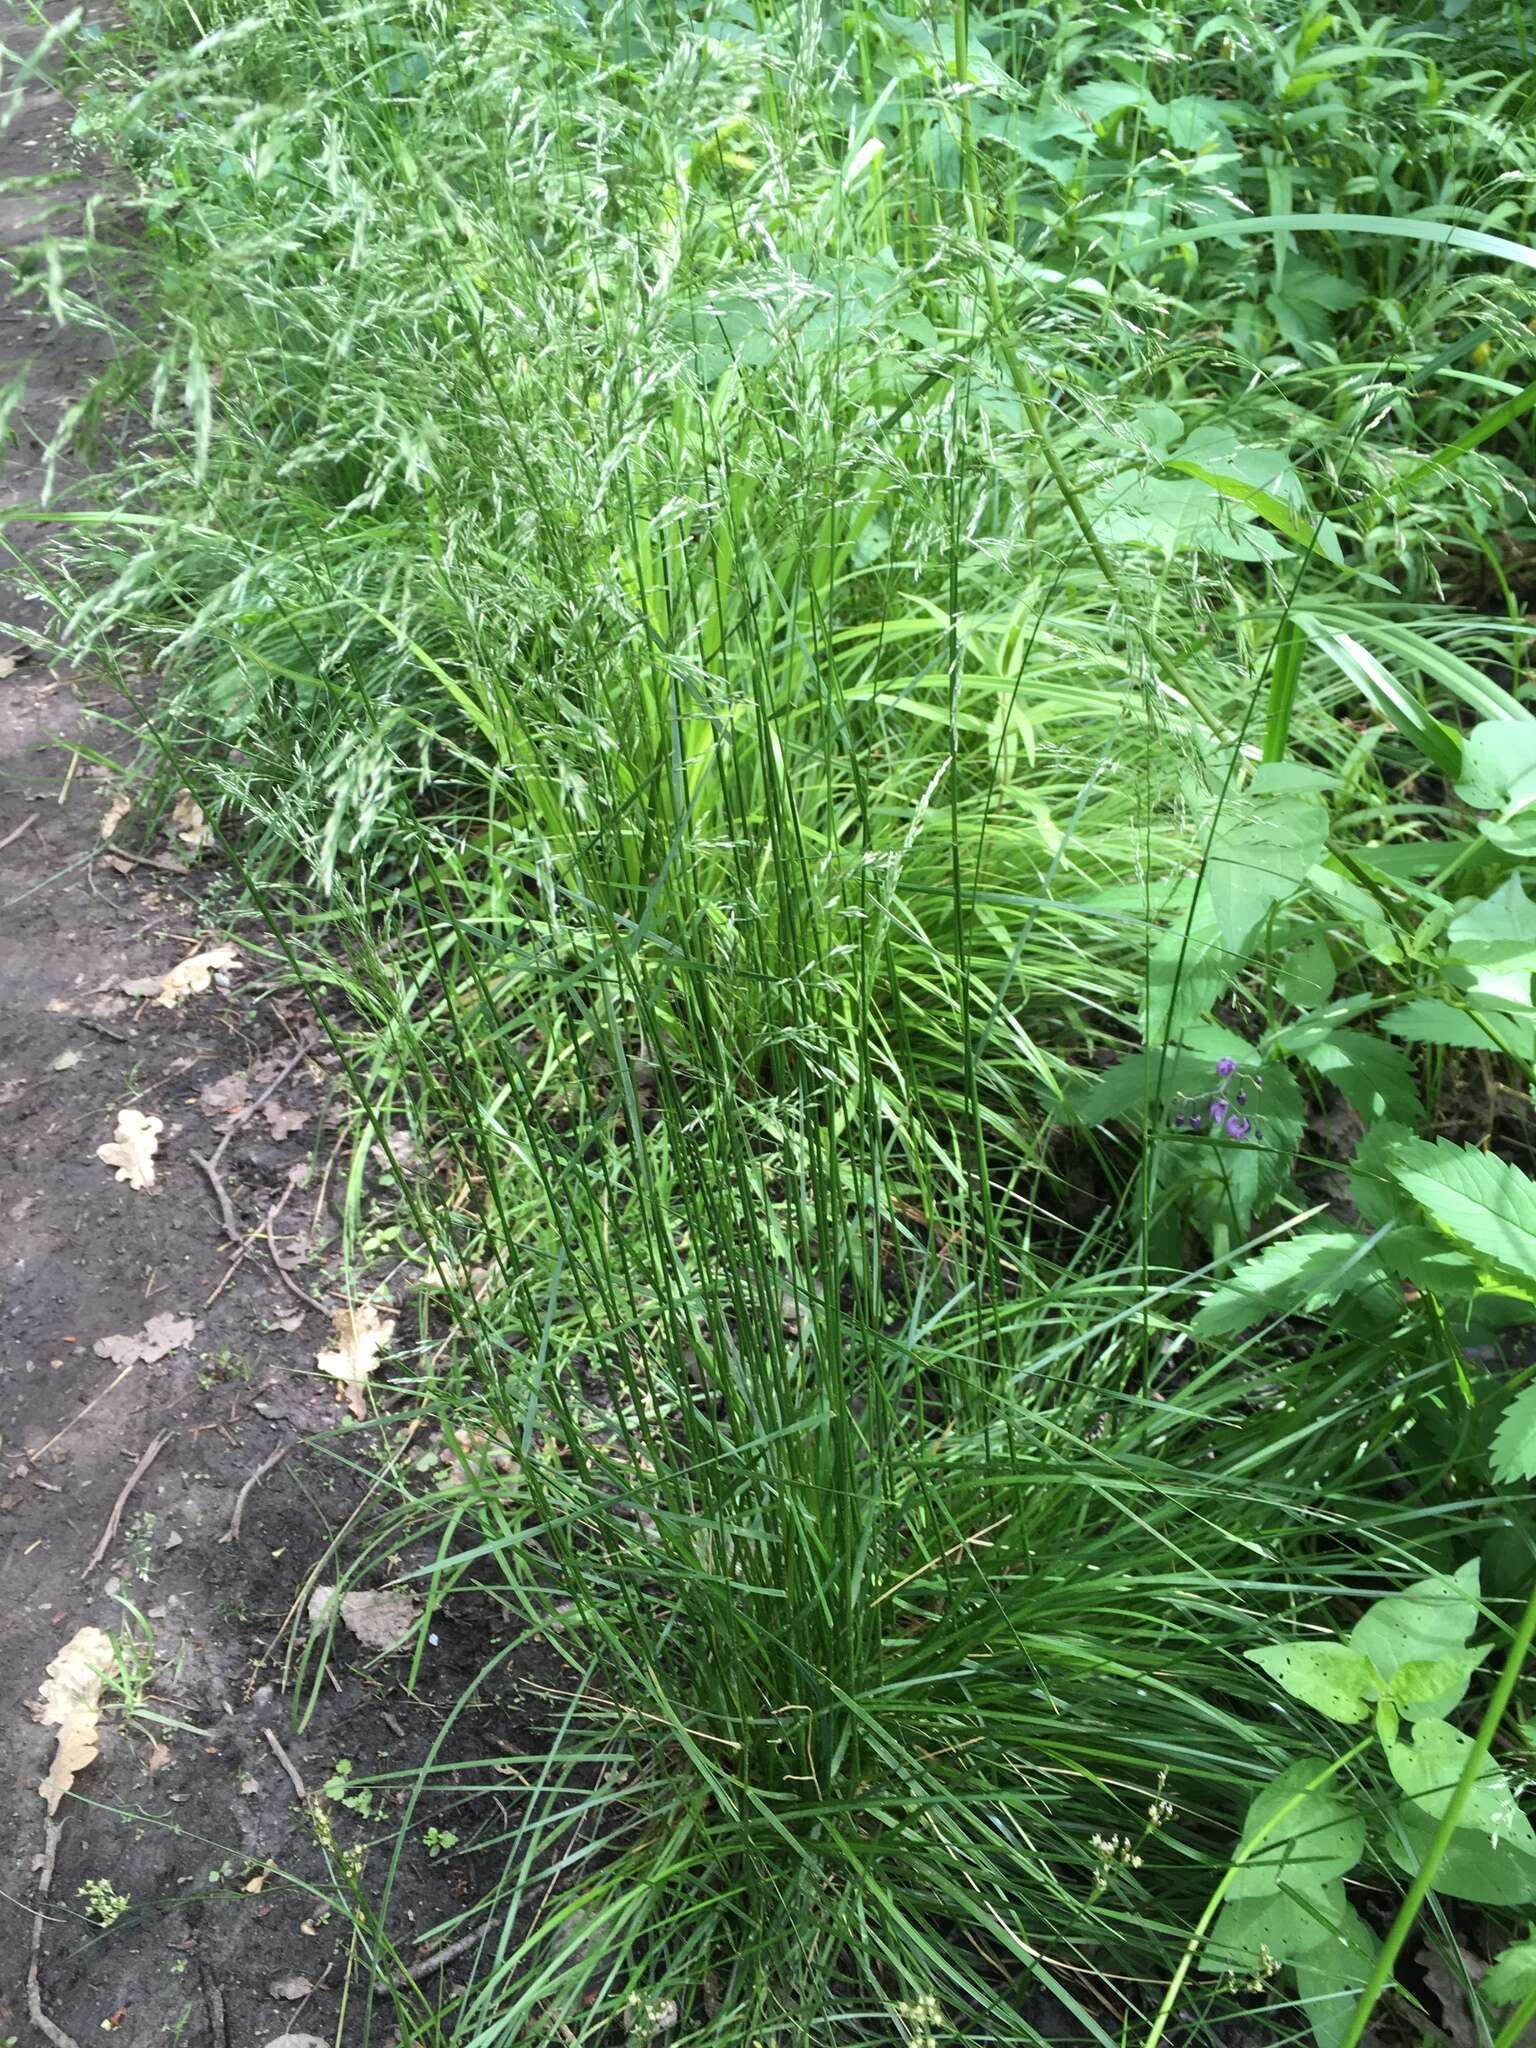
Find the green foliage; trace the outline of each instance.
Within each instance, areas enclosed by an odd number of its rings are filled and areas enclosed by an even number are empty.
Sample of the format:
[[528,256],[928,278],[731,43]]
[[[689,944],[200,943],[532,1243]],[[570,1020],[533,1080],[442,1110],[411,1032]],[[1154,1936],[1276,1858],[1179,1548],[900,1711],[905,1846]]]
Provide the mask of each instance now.
[[[401,1966],[421,1936],[387,1879],[336,1872],[373,2001],[418,2048],[568,2035],[586,2045],[661,2013],[693,2045],[1153,2039],[1171,2020],[1189,2042],[1226,2038],[1235,1989],[1285,1980],[1331,2048],[1378,1963],[1374,1896],[1420,1868],[1481,1670],[1474,1551],[1489,1559],[1488,1636],[1531,1570],[1529,1417],[1497,1346],[1532,1303],[1521,1123],[1536,1054],[1526,808],[1531,277],[1529,59],[1511,17],[1246,1],[1236,12],[696,6],[138,0],[75,53],[81,137],[115,152],[144,230],[130,257],[82,240],[38,266],[52,308],[112,328],[113,366],[81,429],[126,398],[149,428],[103,486],[54,592],[72,658],[158,670],[157,774],[195,790],[250,885],[241,943],[305,979],[366,1111],[345,1183],[350,1257],[374,1280],[359,1211],[385,1134],[414,1130],[389,1252],[421,1278],[422,1366],[394,1366],[444,1455],[387,1463],[351,1568],[409,1555],[433,1603],[491,1603],[485,1689],[524,1645],[561,1666],[532,1754],[489,1759],[499,1853],[465,1987],[415,1991]],[[1529,1852],[1461,1820],[1436,1895],[1509,1907],[1533,1896]],[[1338,1636],[1364,1560],[1412,1583]],[[1190,1996],[1183,1963],[1221,1868],[1232,1871]],[[378,1801],[406,1841],[436,1763]],[[1382,1748],[1380,1766],[1315,1755],[1320,1730]],[[339,1764],[327,1793],[361,1813],[374,1794]],[[300,1711],[322,1677],[312,1645],[299,1652]]]

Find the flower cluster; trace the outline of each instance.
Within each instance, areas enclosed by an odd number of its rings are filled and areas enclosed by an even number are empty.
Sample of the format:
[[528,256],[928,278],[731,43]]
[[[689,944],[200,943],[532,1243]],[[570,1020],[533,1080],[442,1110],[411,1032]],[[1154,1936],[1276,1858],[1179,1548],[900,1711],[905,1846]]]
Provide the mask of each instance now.
[[1215,1062],[1212,1092],[1209,1097],[1181,1097],[1170,1118],[1175,1128],[1237,1141],[1260,1140],[1263,1133],[1248,1111],[1250,1088],[1256,1091],[1262,1086],[1258,1079],[1245,1080],[1234,1058],[1225,1056]]

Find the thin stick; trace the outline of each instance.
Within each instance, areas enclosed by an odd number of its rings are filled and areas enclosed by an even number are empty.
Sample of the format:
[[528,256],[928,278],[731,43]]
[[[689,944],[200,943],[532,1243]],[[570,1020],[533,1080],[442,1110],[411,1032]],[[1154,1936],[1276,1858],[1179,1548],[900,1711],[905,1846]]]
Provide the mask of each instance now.
[[[211,1165],[214,1169],[234,1135],[247,1124],[260,1108],[273,1096],[303,1059],[316,1047],[318,1040],[307,1034],[293,1056],[267,1087],[233,1121],[213,1153]],[[210,1163],[199,1160],[207,1169]]]
[[37,1450],[27,1454],[30,1462],[36,1462],[66,1435],[133,1370],[136,1360],[122,1368],[112,1381],[47,1442]]
[[115,1502],[98,1545],[80,1575],[83,1580],[103,1559],[116,1537],[124,1508],[135,1487],[174,1433],[168,1431],[161,1434],[153,1440],[138,1462]]
[[50,1819],[45,1823],[45,1847],[38,1888],[38,1901],[34,1914],[31,1948],[27,1979],[27,2006],[32,2025],[56,2048],[78,2048],[78,2044],[53,2023],[42,2008],[39,1975],[39,1965],[45,1905],[51,1885],[57,1849],[64,1822]]
[[30,814],[16,827],[0,841],[0,850],[4,850],[16,841],[36,823],[36,812]]
[[266,1221],[266,1235],[272,1263],[283,1285],[299,1300],[323,1315],[328,1313],[323,1304],[305,1290],[293,1276],[291,1271],[283,1262],[278,1253],[273,1227],[274,1215],[270,1212]]
[[445,1966],[482,1941],[484,1929],[464,1937],[431,1955],[420,1963],[403,1968],[389,1981],[392,1988],[399,1988],[416,1981]]
[[249,1496],[258,1483],[285,1458],[292,1447],[292,1443],[284,1443],[248,1477],[239,1491],[229,1525],[224,1534],[218,1539],[220,1543],[234,1543],[239,1541],[244,1508]]
[[308,1796],[303,1781],[296,1767],[273,1731],[268,1727],[263,1727],[262,1734],[290,1781],[300,1801],[308,1805]]
[[[224,1234],[234,1243],[239,1244],[242,1239],[241,1225],[233,1210],[230,1198],[214,1162],[193,1151],[189,1157],[205,1174],[218,1202]],[[223,1148],[222,1144],[214,1156],[215,1161]]]

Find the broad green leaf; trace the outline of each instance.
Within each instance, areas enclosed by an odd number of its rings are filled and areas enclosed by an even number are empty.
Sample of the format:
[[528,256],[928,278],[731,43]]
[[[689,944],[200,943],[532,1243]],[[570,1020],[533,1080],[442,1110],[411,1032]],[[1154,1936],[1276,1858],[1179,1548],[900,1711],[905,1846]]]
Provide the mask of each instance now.
[[1471,1677],[1490,1653],[1490,1645],[1429,1659],[1412,1659],[1400,1665],[1391,1677],[1389,1692],[1392,1700],[1410,1722],[1444,1718],[1460,1704],[1469,1687]]
[[1536,1987],[1536,1939],[1527,1939],[1504,1950],[1482,1980],[1479,1988],[1486,2001],[1498,2006],[1520,2004]]
[[1169,458],[1165,467],[1204,483],[1219,494],[1264,519],[1305,550],[1311,548],[1315,529],[1318,551],[1336,564],[1343,562],[1342,552],[1336,533],[1329,522],[1298,513],[1267,489],[1238,477],[1225,475],[1186,458]]
[[1307,1011],[1318,1008],[1327,1003],[1336,984],[1337,972],[1331,951],[1323,940],[1314,938],[1298,950],[1291,952],[1276,974],[1276,987],[1283,999],[1299,1010]]
[[1513,1484],[1536,1480],[1536,1383],[1511,1401],[1501,1418],[1491,1443],[1490,1462],[1493,1476],[1501,1484]]
[[[1365,1821],[1342,1796],[1324,1787],[1307,1792],[1304,1787],[1326,1767],[1326,1758],[1315,1757],[1298,1760],[1259,1793],[1249,1805],[1228,1894],[1232,1898],[1262,1897],[1283,1889],[1312,1896],[1324,1883],[1347,1874],[1359,1861],[1365,1846]],[[1239,1860],[1244,1848],[1267,1826],[1269,1831],[1247,1862]]]
[[1389,1681],[1401,1665],[1412,1661],[1432,1661],[1462,1651],[1478,1620],[1479,1562],[1473,1558],[1452,1576],[1436,1575],[1415,1583],[1402,1593],[1386,1596],[1374,1602],[1351,1632],[1350,1647],[1369,1660],[1381,1677]]
[[1308,1643],[1262,1646],[1248,1650],[1244,1655],[1276,1680],[1287,1693],[1332,1719],[1349,1725],[1363,1721],[1369,1713],[1369,1703],[1380,1689],[1377,1673],[1368,1657],[1352,1647],[1332,1640]]
[[1456,792],[1471,808],[1496,811],[1506,815],[1516,814],[1536,800],[1536,725],[1495,719],[1480,722],[1467,737],[1464,745],[1462,767],[1456,782]]
[[1536,1028],[1530,1019],[1499,1010],[1488,1011],[1486,1029],[1476,1015],[1431,997],[1403,1003],[1381,1017],[1382,1029],[1411,1043],[1490,1051],[1502,1040],[1521,1058],[1529,1060],[1536,1051]]
[[1412,1138],[1395,1147],[1389,1168],[1398,1182],[1442,1230],[1482,1258],[1531,1285],[1536,1285],[1536,1183],[1512,1164],[1487,1153],[1443,1139],[1432,1142]]
[[1202,1952],[1201,1967],[1209,1971],[1252,1971],[1260,1965],[1264,1955],[1284,1964],[1315,1951],[1339,1930],[1347,1906],[1342,1883],[1335,1879],[1312,1890],[1279,1892],[1260,1897],[1228,1898]]
[[1450,959],[1467,970],[1473,990],[1488,1002],[1507,1004],[1518,1010],[1529,1006],[1532,973],[1536,968],[1536,905],[1526,895],[1518,875],[1510,875],[1501,887],[1451,921],[1446,935]]
[[1386,1119],[1368,1130],[1356,1149],[1348,1174],[1351,1196],[1363,1222],[1375,1230],[1387,1225],[1416,1221],[1416,1213],[1409,1199],[1392,1176],[1391,1165],[1399,1145],[1412,1136],[1412,1132]]
[[1206,886],[1221,936],[1234,953],[1240,956],[1255,928],[1270,908],[1294,895],[1326,848],[1328,814],[1320,801],[1305,796],[1282,796],[1251,801],[1223,820],[1211,842],[1206,863]]
[[1208,1338],[1240,1330],[1273,1315],[1308,1312],[1335,1300],[1345,1289],[1364,1287],[1379,1278],[1379,1268],[1359,1233],[1340,1229],[1302,1231],[1273,1243],[1249,1258],[1208,1297],[1191,1326],[1195,1337]]
[[[1443,1818],[1474,1745],[1471,1739],[1444,1721],[1432,1720],[1418,1723],[1411,1744],[1400,1742],[1388,1747],[1387,1759],[1394,1778],[1415,1806],[1435,1822]],[[1486,1759],[1460,1813],[1458,1827],[1494,1842],[1508,1842],[1523,1854],[1536,1860],[1536,1833],[1519,1806],[1506,1773],[1490,1759]]]
[[1536,270],[1536,248],[1435,217],[1320,211],[1312,213],[1287,212],[1253,216],[1234,216],[1193,227],[1183,226],[1142,246],[1138,254],[1144,257],[1154,249],[1211,238],[1308,231],[1346,233],[1406,239],[1438,247],[1450,253],[1472,253]]
[[[1514,1906],[1536,1899],[1536,1854],[1528,1853],[1509,1840],[1492,1841],[1480,1831],[1457,1827],[1446,1853],[1437,1867],[1432,1888],[1439,1894],[1480,1904]],[[1411,1878],[1418,1872],[1434,1838],[1437,1823],[1419,1807],[1405,1800],[1391,1815],[1385,1842],[1393,1861]]]
[[1317,1946],[1304,1953],[1294,1965],[1297,1992],[1312,2027],[1317,2048],[1335,2048],[1345,2037],[1359,1994],[1365,1985],[1380,1945],[1375,1934],[1353,1907],[1346,1904],[1339,1927]]
[[1374,1124],[1385,1118],[1412,1126],[1422,1121],[1423,1111],[1408,1057],[1397,1047],[1370,1033],[1340,1029],[1301,1053],[1309,1066],[1321,1077],[1332,1082],[1366,1125]]

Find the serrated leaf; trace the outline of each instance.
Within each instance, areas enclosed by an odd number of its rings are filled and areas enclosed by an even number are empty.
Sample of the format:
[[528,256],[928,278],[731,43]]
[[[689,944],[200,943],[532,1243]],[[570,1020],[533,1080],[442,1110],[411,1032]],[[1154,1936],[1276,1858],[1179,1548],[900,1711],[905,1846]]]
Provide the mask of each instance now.
[[1245,813],[1226,819],[1211,841],[1206,863],[1206,887],[1220,934],[1232,953],[1241,954],[1255,928],[1270,908],[1294,895],[1326,849],[1328,816],[1322,803],[1310,797],[1284,796],[1257,800],[1243,807]]
[[1276,1680],[1287,1693],[1332,1719],[1348,1725],[1364,1721],[1379,1687],[1377,1674],[1368,1658],[1352,1647],[1332,1640],[1309,1643],[1262,1646],[1248,1650],[1244,1655]]
[[1472,808],[1503,812],[1517,811],[1536,799],[1536,725],[1501,719],[1481,721],[1465,739],[1460,770],[1455,786],[1457,795]]
[[1241,1329],[1272,1315],[1305,1312],[1333,1301],[1348,1287],[1364,1287],[1379,1276],[1373,1257],[1359,1233],[1340,1229],[1302,1231],[1272,1244],[1245,1260],[1207,1299],[1191,1325],[1195,1337],[1209,1338]]
[[1530,1939],[1513,1945],[1502,1952],[1484,1977],[1479,1988],[1484,1998],[1494,2005],[1505,2006],[1521,2003],[1536,1987],[1536,1939]]
[[1536,1183],[1510,1163],[1492,1155],[1442,1139],[1431,1141],[1412,1139],[1395,1148],[1389,1171],[1439,1228],[1484,1259],[1531,1285],[1536,1285]]
[[[1229,1898],[1261,1897],[1282,1889],[1310,1894],[1329,1881],[1344,1875],[1357,1865],[1365,1847],[1365,1821],[1340,1794],[1323,1787],[1308,1791],[1306,1787],[1326,1766],[1326,1758],[1303,1758],[1258,1793],[1248,1808],[1228,1890]],[[1243,1849],[1267,1828],[1267,1832],[1250,1857],[1243,1861]]]
[[1451,1656],[1463,1649],[1478,1620],[1479,1561],[1473,1558],[1451,1575],[1436,1575],[1412,1584],[1405,1592],[1386,1596],[1374,1602],[1351,1631],[1350,1648],[1367,1658],[1384,1680],[1390,1680],[1401,1665],[1412,1660],[1431,1660]]
[[[1410,1001],[1382,1015],[1382,1029],[1411,1043],[1486,1051],[1496,1049],[1495,1033],[1527,1060],[1536,1049],[1536,1027],[1530,1019],[1499,1010],[1480,1012],[1461,1010],[1440,1000],[1427,998]],[[1488,1022],[1486,1030],[1478,1020],[1479,1014],[1486,1014]]]
[[1398,1047],[1372,1034],[1346,1029],[1333,1032],[1324,1040],[1306,1047],[1300,1055],[1316,1074],[1335,1085],[1364,1123],[1370,1126],[1384,1118],[1410,1126],[1422,1121],[1423,1111],[1408,1058]]
[[[1400,1742],[1388,1746],[1387,1759],[1394,1778],[1413,1804],[1434,1822],[1443,1819],[1474,1746],[1472,1739],[1442,1720],[1419,1722],[1411,1744]],[[1490,1759],[1485,1759],[1460,1813],[1458,1827],[1491,1843],[1507,1842],[1522,1854],[1536,1860],[1536,1833],[1520,1808],[1506,1773]]]
[[1536,1479],[1536,1383],[1513,1400],[1506,1409],[1493,1436],[1490,1452],[1490,1465],[1495,1480],[1503,1484],[1514,1484]]

